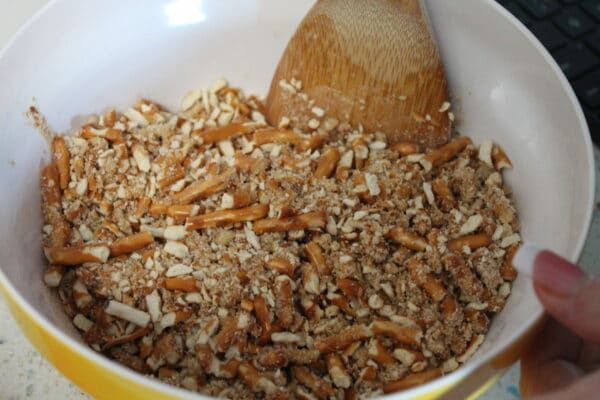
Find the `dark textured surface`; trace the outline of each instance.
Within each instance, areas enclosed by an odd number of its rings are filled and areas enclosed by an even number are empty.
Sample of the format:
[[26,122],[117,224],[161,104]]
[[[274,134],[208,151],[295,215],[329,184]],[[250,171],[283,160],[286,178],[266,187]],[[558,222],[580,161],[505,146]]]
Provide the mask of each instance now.
[[594,142],[600,145],[600,0],[497,0],[527,26],[554,57],[574,88],[586,116]]

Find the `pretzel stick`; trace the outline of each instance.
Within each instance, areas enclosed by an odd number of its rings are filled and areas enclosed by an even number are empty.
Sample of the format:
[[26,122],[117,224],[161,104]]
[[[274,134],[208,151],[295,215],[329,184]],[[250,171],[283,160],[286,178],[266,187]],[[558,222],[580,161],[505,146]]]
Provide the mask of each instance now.
[[421,164],[427,173],[429,171],[433,168],[442,165],[456,156],[467,146],[472,143],[471,139],[467,137],[460,137],[426,154],[420,161]]
[[231,209],[242,208],[248,206],[252,203],[252,196],[248,193],[239,189],[231,194],[227,193],[223,194],[221,206],[222,208]]
[[268,395],[272,395],[279,390],[272,381],[266,378],[261,376],[258,370],[251,364],[246,362],[239,363],[238,371],[239,375],[244,383],[254,392],[264,392]]
[[494,145],[492,152],[492,158],[494,166],[496,170],[509,169],[514,168],[511,161],[503,150],[498,146]]
[[502,267],[500,271],[502,278],[509,281],[514,281],[517,276],[517,271],[513,265],[513,259],[516,252],[520,246],[519,244],[515,244],[508,248],[506,252],[504,262]]
[[60,178],[59,171],[55,163],[51,163],[42,169],[41,174],[41,190],[44,207],[60,204],[61,197],[60,184]]
[[264,217],[268,214],[269,206],[262,204],[258,204],[249,207],[237,209],[231,209],[218,211],[201,215],[187,219],[186,228],[189,231],[197,230],[217,226],[226,226],[238,222],[253,221]]
[[297,381],[311,389],[314,394],[319,398],[326,399],[333,395],[334,393],[333,387],[327,382],[310,372],[306,367],[294,366],[291,370],[293,376]]
[[301,152],[305,152],[305,151],[309,150],[313,151],[319,148],[323,145],[323,140],[320,135],[317,134],[312,136],[307,140],[305,140],[297,145],[297,149]]
[[368,158],[369,154],[369,149],[367,144],[365,140],[361,137],[353,140],[352,145],[352,149],[354,153],[355,159],[355,167],[360,170],[364,168],[365,163]]
[[269,143],[274,143],[291,144],[297,146],[299,151],[314,150],[322,145],[322,140],[319,135],[314,135],[309,138],[304,137],[290,130],[274,128],[270,128],[254,132],[254,141],[258,146]]
[[267,350],[262,352],[261,352],[258,358],[258,363],[263,367],[267,369],[277,369],[286,367],[288,365],[289,361],[285,351],[283,348],[271,348]]
[[426,267],[422,261],[415,257],[413,257],[407,261],[407,268],[409,271],[411,277],[415,282],[429,294],[434,301],[439,303],[446,296],[447,292],[445,288],[439,280],[432,273],[424,272]]
[[407,348],[400,347],[395,349],[394,348],[393,357],[402,363],[401,364],[406,367],[411,367],[415,362],[420,361],[424,361],[425,359],[424,355],[420,352]]
[[165,279],[165,288],[169,290],[178,290],[186,292],[198,292],[197,280],[194,278],[171,277]]
[[231,179],[233,170],[229,170],[221,174],[207,180],[194,182],[178,193],[173,196],[173,201],[179,204],[188,204],[197,199],[205,198],[211,195],[222,191],[226,189],[229,181]]
[[383,389],[384,393],[391,393],[407,389],[416,386],[423,384],[436,378],[442,376],[443,372],[440,368],[435,368],[423,372],[417,373],[413,373],[402,379],[395,381],[386,383],[383,385]]
[[335,175],[336,179],[343,181],[347,181],[350,176],[350,171],[353,165],[354,161],[354,151],[350,150],[342,154],[338,162]]
[[64,190],[67,188],[70,178],[70,155],[63,136],[58,136],[53,139],[52,149],[54,162],[58,170],[59,176],[60,189]]
[[310,241],[305,247],[304,249],[307,257],[312,265],[316,267],[320,274],[324,275],[328,275],[330,271],[328,266],[327,261],[319,244],[314,241]]
[[267,129],[259,130],[254,133],[254,142],[259,146],[264,144],[273,143],[278,143],[298,145],[305,141],[307,139],[298,134],[291,130],[285,130],[274,128],[269,128]]
[[44,253],[50,264],[56,264],[70,266],[77,265],[89,262],[94,262],[103,263],[107,261],[110,251],[109,246],[99,244],[97,245],[88,245],[68,247],[44,247]]
[[271,319],[271,314],[267,306],[265,299],[261,296],[256,296],[253,300],[254,312],[261,328],[261,333],[258,339],[259,343],[265,343],[269,341],[272,332]]
[[413,154],[418,154],[419,152],[419,146],[417,143],[413,142],[397,142],[399,143],[395,143],[390,146],[390,150],[400,155],[401,156],[405,156]]
[[[363,203],[369,204],[374,204],[377,200],[377,195],[372,195],[369,189],[365,175],[359,172],[354,171],[352,178],[355,187],[355,191]],[[381,192],[381,185],[379,182],[378,184],[380,187]]]
[[264,158],[260,158],[246,157],[240,154],[235,154],[235,167],[238,171],[248,173],[252,173],[256,174],[265,170],[269,167],[270,163],[268,159]]
[[465,263],[464,259],[458,253],[453,253],[443,257],[442,262],[445,268],[450,274],[456,282],[456,284],[460,287],[462,294],[477,299],[481,298],[481,297],[485,291],[484,286],[474,273]]
[[346,298],[338,294],[334,293],[328,293],[327,295],[327,299],[331,301],[334,305],[338,306],[342,311],[347,314],[354,317],[356,316],[356,312],[350,305],[350,304]]
[[62,217],[58,217],[52,224],[53,229],[50,237],[50,247],[65,247],[68,243],[71,232],[71,227],[69,223]]
[[453,250],[451,251],[461,252],[465,246],[472,250],[482,247],[488,246],[493,242],[490,236],[484,233],[478,233],[464,236],[450,240],[447,245],[448,249]]
[[259,234],[270,232],[278,232],[316,228],[323,228],[327,222],[327,214],[324,212],[311,212],[289,217],[264,219],[255,222],[253,226],[254,231]]
[[445,320],[455,317],[453,316],[457,315],[455,314],[458,309],[458,303],[453,295],[449,295],[443,300],[442,305],[442,314]]
[[62,278],[65,272],[65,268],[61,266],[55,265],[50,265],[44,273],[44,282],[48,287],[52,287],[54,288],[59,286],[62,280]]
[[173,161],[162,169],[157,176],[158,180],[157,184],[160,189],[164,189],[180,180],[181,179],[185,178],[185,170],[177,161]]
[[295,266],[292,265],[287,259],[280,257],[270,259],[267,263],[267,266],[272,269],[280,273],[280,274],[284,274],[292,278],[293,278],[295,270]]
[[421,330],[413,327],[403,326],[390,321],[376,321],[371,324],[369,328],[372,333],[384,335],[403,343],[415,346],[419,345],[423,335]]
[[79,136],[85,139],[102,138],[112,142],[123,142],[123,131],[118,129],[110,128],[105,128],[97,129],[89,125],[84,125],[79,132]]
[[319,275],[317,267],[312,264],[304,264],[302,271],[302,279],[304,290],[308,293],[318,295],[321,291]]
[[152,329],[149,326],[145,327],[139,328],[131,334],[119,337],[108,342],[102,347],[102,351],[104,352],[115,346],[130,342],[142,337],[149,333]]
[[396,362],[396,361],[392,355],[381,343],[378,339],[373,339],[369,345],[368,350],[369,355],[373,360],[379,364],[383,365],[392,364]]
[[360,398],[357,389],[353,388],[349,388],[344,391],[344,399],[342,400],[359,400]]
[[273,291],[275,299],[275,313],[280,325],[284,329],[289,328],[293,325],[294,321],[295,308],[294,307],[293,291],[291,281],[287,276],[278,276],[275,280]]
[[314,175],[315,178],[328,178],[333,173],[340,158],[340,154],[338,150],[334,148],[331,148],[325,151],[324,151],[320,158],[316,169]]
[[401,228],[393,228],[388,232],[386,236],[395,243],[400,244],[412,250],[421,252],[426,250],[427,245],[427,241],[423,238],[411,232],[405,230]]
[[348,373],[344,364],[342,360],[338,355],[334,354],[328,354],[326,358],[327,366],[330,377],[335,386],[342,388],[349,388],[352,383],[352,378]]
[[148,213],[151,203],[151,199],[148,197],[142,197],[138,199],[138,200],[135,212],[134,211],[134,216],[137,218],[141,218],[147,211]]
[[337,285],[345,296],[349,297],[353,297],[357,298],[361,296],[364,291],[363,286],[357,281],[352,279],[346,278],[341,278],[337,280]]
[[215,344],[217,351],[223,352],[227,351],[230,347],[233,341],[235,333],[238,331],[238,319],[235,317],[229,316],[221,319],[221,328],[218,333],[214,337]]
[[435,196],[438,201],[438,205],[442,211],[446,212],[450,212],[455,206],[455,199],[447,181],[443,178],[437,178],[431,182],[432,190],[435,194]]
[[140,249],[154,242],[154,238],[150,232],[142,232],[132,235],[123,237],[114,241],[110,246],[110,253],[113,257],[125,254],[127,254]]
[[320,338],[315,341],[315,346],[321,353],[326,354],[342,350],[349,346],[355,342],[364,340],[372,336],[372,331],[363,325],[355,325],[347,328],[338,333],[325,338]]
[[203,131],[201,130],[195,130],[191,133],[197,135],[203,139],[203,144],[211,144],[249,133],[252,129],[251,127],[240,123],[233,123],[231,124],[216,128]]
[[193,204],[189,204],[187,205],[171,205],[167,206],[166,211],[166,215],[178,220],[185,218],[194,216],[200,210],[200,206]]

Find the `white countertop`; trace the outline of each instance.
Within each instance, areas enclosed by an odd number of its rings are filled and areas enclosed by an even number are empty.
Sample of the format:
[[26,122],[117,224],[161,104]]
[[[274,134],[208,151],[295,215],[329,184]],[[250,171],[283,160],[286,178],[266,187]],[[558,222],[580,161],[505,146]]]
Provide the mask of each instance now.
[[[14,400],[30,398],[43,398],[49,400],[64,400],[87,399],[90,398],[48,364],[23,335],[18,326],[10,314],[4,300],[0,295],[0,355],[0,400]],[[0,0],[0,49],[4,46],[10,38],[29,17],[50,1],[48,0]],[[511,400],[518,399],[518,368],[515,366],[509,370],[501,380],[479,399],[486,400]],[[591,268],[598,270],[600,265],[593,265],[600,254],[600,212],[595,212],[592,227],[581,262]],[[599,167],[600,152],[596,148],[596,172],[597,180],[600,173]],[[596,201],[600,200],[599,185],[596,184]]]

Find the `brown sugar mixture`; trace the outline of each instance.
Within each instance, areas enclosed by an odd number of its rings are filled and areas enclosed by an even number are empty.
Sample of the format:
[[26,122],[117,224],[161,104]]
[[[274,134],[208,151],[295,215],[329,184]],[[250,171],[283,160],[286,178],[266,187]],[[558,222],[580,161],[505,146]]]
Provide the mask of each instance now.
[[[385,135],[342,126],[315,106],[309,132],[294,131],[285,117],[277,127],[266,125],[261,101],[219,81],[209,90],[191,92],[183,101],[183,110],[175,115],[144,99],[121,115],[113,110],[91,120],[74,135],[53,138],[53,162],[42,170],[44,252],[50,265],[43,277],[47,285],[56,289],[67,313],[90,347],[141,373],[151,375],[167,383],[209,395],[237,399],[272,398],[356,398],[407,389],[452,371],[469,359],[483,341],[493,315],[502,310],[516,275],[510,260],[520,241],[518,220],[500,171],[512,166],[503,151],[489,140],[476,147],[467,137],[459,137],[444,146],[427,151],[414,143],[387,144]],[[299,82],[284,83],[301,96]]]

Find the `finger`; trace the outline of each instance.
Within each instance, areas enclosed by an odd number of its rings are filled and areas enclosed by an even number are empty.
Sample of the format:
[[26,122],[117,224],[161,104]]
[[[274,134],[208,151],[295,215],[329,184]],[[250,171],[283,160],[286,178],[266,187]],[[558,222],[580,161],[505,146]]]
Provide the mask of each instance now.
[[573,368],[571,363],[577,360],[580,354],[581,340],[552,318],[547,318],[542,328],[533,342],[534,344],[523,356],[521,362],[521,370],[520,391],[525,396],[529,396],[544,393],[571,383],[582,374],[577,368]]
[[516,268],[526,274],[532,271],[534,288],[540,301],[548,313],[564,325],[586,340],[600,344],[600,281],[587,276],[580,268],[548,250],[540,250],[534,246],[525,243],[516,253],[513,262]]
[[530,398],[533,400],[562,400],[566,399],[571,400],[582,400],[595,399],[599,397],[600,389],[600,372],[594,372],[596,373],[589,374],[563,389],[543,395]]
[[526,398],[531,396],[544,394],[562,390],[577,381],[584,375],[584,371],[574,364],[564,360],[557,359],[540,366],[536,372],[536,378],[529,382],[528,386],[524,387],[521,384],[521,394]]
[[581,347],[579,357],[577,364],[584,370],[589,372],[596,370],[600,368],[600,346],[596,344],[588,342],[584,342]]

